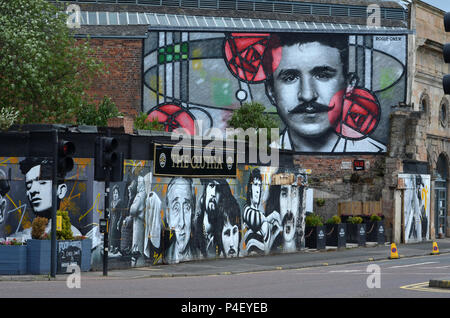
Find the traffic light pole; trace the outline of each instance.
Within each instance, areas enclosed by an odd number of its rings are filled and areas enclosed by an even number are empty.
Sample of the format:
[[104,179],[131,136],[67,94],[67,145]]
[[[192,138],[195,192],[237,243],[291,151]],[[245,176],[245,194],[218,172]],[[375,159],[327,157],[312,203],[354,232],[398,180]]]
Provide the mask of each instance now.
[[57,204],[57,189],[58,157],[58,150],[59,152],[58,143],[59,143],[58,136],[58,131],[53,129],[54,149],[53,159],[54,165],[53,163],[52,184],[52,203],[51,226],[51,277],[56,278],[57,257],[56,252],[57,247],[56,236],[56,226]]

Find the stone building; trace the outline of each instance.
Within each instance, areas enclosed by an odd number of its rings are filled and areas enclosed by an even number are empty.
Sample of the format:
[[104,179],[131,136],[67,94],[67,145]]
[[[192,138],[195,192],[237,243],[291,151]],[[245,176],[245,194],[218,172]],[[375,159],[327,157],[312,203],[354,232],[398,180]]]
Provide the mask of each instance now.
[[411,108],[407,111],[399,111],[399,116],[406,120],[406,139],[404,145],[404,154],[403,158],[422,163],[422,167],[426,166],[431,177],[431,186],[430,225],[431,237],[437,237],[450,234],[448,212],[448,180],[450,139],[449,112],[448,114],[449,100],[444,94],[442,86],[442,77],[449,72],[448,65],[443,62],[443,45],[450,40],[448,35],[444,30],[443,19],[445,12],[421,1],[414,1],[410,7],[410,28],[417,32],[409,36],[409,45],[408,49],[411,60],[409,74],[409,82],[410,92],[407,103]]
[[[94,81],[89,93],[100,101],[107,94],[124,114],[124,120],[116,119],[116,126],[126,126],[125,132],[133,134],[130,124],[136,115],[143,112],[163,123],[167,132],[179,127],[194,135],[208,135],[214,128],[225,129],[233,110],[248,102],[257,101],[266,106],[266,112],[279,116],[281,135],[279,145],[289,162],[276,166],[246,163],[238,166],[234,178],[223,177],[207,180],[199,176],[185,179],[155,174],[157,162],[163,168],[169,155],[156,155],[155,138],[121,135],[125,149],[125,179],[117,185],[117,203],[128,222],[118,222],[126,232],[116,233],[114,251],[128,252],[127,264],[159,263],[165,237],[160,237],[162,217],[167,218],[175,191],[188,196],[191,203],[187,215],[195,206],[203,216],[210,187],[229,200],[218,203],[223,210],[238,202],[241,214],[228,220],[230,224],[237,219],[250,230],[241,230],[240,255],[252,254],[251,244],[265,246],[263,253],[293,250],[278,242],[296,234],[302,242],[304,238],[304,212],[314,212],[327,219],[336,214],[343,216],[380,214],[384,219],[386,240],[390,242],[410,242],[435,239],[449,218],[437,219],[438,211],[447,216],[447,202],[440,197],[448,194],[448,104],[440,85],[442,75],[448,71],[441,57],[445,34],[442,29],[442,12],[419,1],[407,7],[400,1],[381,1],[374,8],[373,1],[357,0],[281,1],[232,0],[85,0],[68,2],[78,5],[81,20],[80,28],[73,28],[74,36],[81,41],[88,37],[98,56],[108,67],[109,72]],[[79,207],[72,196],[65,203],[73,220],[83,230],[81,234],[96,233],[95,224],[102,208],[99,204],[101,184],[92,181],[92,152],[86,152],[77,163],[85,174],[83,187],[89,200],[81,200]],[[268,245],[253,238],[265,238],[253,224],[258,219],[283,220],[283,237],[275,227],[270,232],[280,234]],[[295,205],[273,189],[275,177],[284,174],[286,169],[302,181],[299,189],[293,184],[282,189],[295,197]],[[20,157],[30,154],[2,154],[15,157],[10,168],[15,179],[9,195],[19,202],[24,201],[23,177],[17,166]],[[133,219],[142,214],[154,216],[154,232],[135,231]],[[194,233],[214,234],[206,217],[200,217],[190,224]],[[6,235],[25,227],[21,219],[11,218],[4,227]],[[193,242],[201,247],[199,258],[211,256],[199,236]],[[135,246],[139,240],[138,257],[121,245]],[[158,247],[153,254],[145,237],[152,237]],[[293,217],[286,206],[301,212],[302,218]],[[27,226],[34,215],[27,213]],[[172,224],[174,228],[182,227],[171,219]],[[72,189],[79,189],[74,179]],[[180,233],[180,238],[193,237]]]
[[[370,135],[386,146],[386,152],[376,153],[363,149],[342,153],[297,153],[294,160],[297,165],[311,172],[309,180],[315,199],[324,198],[325,204],[321,206],[313,204],[311,209],[326,219],[335,214],[381,213],[385,219],[387,241],[404,241],[405,222],[403,198],[404,190],[398,190],[398,175],[404,173],[431,173],[441,152],[430,149],[447,130],[437,119],[438,112],[427,114],[429,123],[425,125],[420,115],[419,105],[435,111],[431,104],[447,105],[439,85],[440,75],[435,75],[434,85],[430,85],[429,65],[443,65],[439,49],[442,45],[443,32],[429,28],[440,29],[442,12],[420,2],[415,2],[407,7],[396,1],[380,1],[380,28],[370,27],[376,20],[369,9],[370,1],[329,1],[316,2],[224,1],[207,2],[163,1],[138,1],[134,4],[85,3],[75,1],[81,8],[82,21],[80,29],[75,29],[76,37],[90,36],[92,45],[98,48],[98,56],[110,66],[110,74],[96,81],[91,92],[100,98],[105,94],[110,95],[129,119],[140,112],[155,113],[161,105],[176,101],[183,107],[193,104],[190,114],[192,118],[214,121],[218,118],[227,118],[229,114],[215,110],[236,107],[253,94],[252,99],[264,99],[256,88],[259,84],[235,72],[234,77],[241,76],[238,88],[227,89],[231,77],[210,75],[207,70],[216,66],[203,58],[199,38],[212,38],[211,34],[225,33],[225,39],[231,32],[242,33],[280,32],[335,33],[350,35],[350,69],[359,76],[360,86],[371,91],[381,102],[381,114],[375,132]],[[176,37],[182,37],[180,44],[193,40],[189,58],[193,59],[185,72],[181,69],[182,61],[172,67],[167,59],[175,58],[176,54],[167,53]],[[210,82],[211,95],[195,95],[183,87],[182,82]],[[379,203],[376,209],[362,207],[352,212],[344,209],[342,202]],[[436,234],[434,223],[435,192],[431,193],[430,237]],[[157,48],[165,52],[158,54],[158,61],[150,62],[150,53]],[[190,79],[172,75],[172,84],[168,84],[169,73],[189,73]],[[358,160],[364,162],[364,170],[356,171],[352,164]],[[214,106],[206,112],[198,111],[208,100]],[[214,43],[204,44],[207,49],[224,43],[222,38]],[[427,134],[426,141],[420,125],[434,129]],[[426,14],[433,16],[433,24],[421,22],[427,20]],[[224,128],[224,120],[209,125]],[[381,55],[387,52],[391,58],[384,61]],[[268,111],[275,112],[276,108],[268,106]],[[433,163],[429,156],[436,156]]]

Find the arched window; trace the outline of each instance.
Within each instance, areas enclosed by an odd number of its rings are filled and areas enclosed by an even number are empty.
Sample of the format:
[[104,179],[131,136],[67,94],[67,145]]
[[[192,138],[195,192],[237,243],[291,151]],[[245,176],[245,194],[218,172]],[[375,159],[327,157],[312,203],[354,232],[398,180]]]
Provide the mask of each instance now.
[[440,106],[439,113],[439,121],[442,127],[446,128],[448,125],[448,106],[449,104],[446,98],[443,98],[443,99]]
[[421,97],[420,99],[419,106],[419,110],[422,114],[423,117],[421,118],[428,118],[428,122],[430,122],[431,118],[430,114],[429,113],[431,110],[430,103],[430,99],[426,92],[424,92]]

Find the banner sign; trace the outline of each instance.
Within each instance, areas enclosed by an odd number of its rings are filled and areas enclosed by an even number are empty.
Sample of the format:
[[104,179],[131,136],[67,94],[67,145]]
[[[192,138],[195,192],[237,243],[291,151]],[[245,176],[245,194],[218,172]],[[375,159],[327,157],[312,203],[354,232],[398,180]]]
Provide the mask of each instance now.
[[154,175],[159,176],[163,176],[208,177],[215,177],[235,178],[237,171],[237,156],[234,150],[219,148],[197,147],[193,147],[173,145],[154,144]]

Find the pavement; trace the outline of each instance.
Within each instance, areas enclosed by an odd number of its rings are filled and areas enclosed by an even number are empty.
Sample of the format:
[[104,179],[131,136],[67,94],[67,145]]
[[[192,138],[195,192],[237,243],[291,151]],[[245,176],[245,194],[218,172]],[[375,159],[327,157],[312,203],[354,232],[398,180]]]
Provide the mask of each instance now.
[[[328,246],[326,250],[317,250],[307,249],[298,252],[263,256],[251,256],[232,259],[218,259],[193,261],[175,264],[164,264],[147,267],[120,269],[108,270],[107,276],[103,276],[103,271],[81,272],[81,280],[130,279],[157,278],[216,275],[227,275],[265,271],[272,271],[305,268],[377,261],[389,259],[390,253],[390,243],[379,245],[375,243],[369,243],[364,247],[358,247],[354,244],[347,244],[347,247],[338,249]],[[432,251],[433,240],[425,242],[397,245],[398,253],[400,258],[406,258],[430,255]],[[68,274],[58,274],[53,279],[48,275],[6,275],[0,276],[0,281],[25,281],[50,280],[63,281],[67,280]],[[440,254],[450,254],[450,238],[434,240],[438,245]],[[450,288],[450,277],[434,280],[435,286]]]

